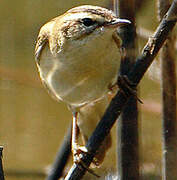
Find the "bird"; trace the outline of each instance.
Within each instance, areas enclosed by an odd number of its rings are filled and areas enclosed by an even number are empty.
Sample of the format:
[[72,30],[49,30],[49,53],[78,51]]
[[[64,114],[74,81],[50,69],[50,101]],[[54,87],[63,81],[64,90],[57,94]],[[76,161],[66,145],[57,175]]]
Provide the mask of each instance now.
[[[73,116],[72,123],[72,150],[74,163],[80,162],[80,156],[81,152],[89,153],[85,146],[90,136],[94,130],[97,124],[103,115],[112,97],[117,90],[117,79],[121,56],[121,40],[116,31],[119,26],[126,25],[132,23],[128,20],[118,18],[112,11],[102,7],[90,5],[81,5],[83,6],[74,7],[63,14],[53,19],[42,26],[39,32],[35,49],[35,59],[40,77],[43,84],[49,93],[55,100],[65,102],[71,111]],[[111,137],[109,134],[98,151],[94,160],[93,166],[98,167],[102,164],[106,153],[111,145]],[[83,140],[83,146],[78,145],[78,132],[79,130]]]

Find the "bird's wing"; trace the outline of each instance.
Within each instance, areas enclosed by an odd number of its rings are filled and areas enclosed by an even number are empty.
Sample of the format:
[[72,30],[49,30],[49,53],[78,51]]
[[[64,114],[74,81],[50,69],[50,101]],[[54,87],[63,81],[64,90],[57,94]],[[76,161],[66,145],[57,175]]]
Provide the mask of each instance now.
[[37,64],[39,65],[40,63],[40,59],[42,51],[48,42],[49,41],[50,33],[52,32],[53,24],[54,26],[54,21],[50,21],[41,28],[38,36],[36,45],[35,50],[35,59]]
[[119,37],[117,32],[115,31],[112,36],[112,37],[118,48],[119,50],[121,48],[122,42],[121,38]]

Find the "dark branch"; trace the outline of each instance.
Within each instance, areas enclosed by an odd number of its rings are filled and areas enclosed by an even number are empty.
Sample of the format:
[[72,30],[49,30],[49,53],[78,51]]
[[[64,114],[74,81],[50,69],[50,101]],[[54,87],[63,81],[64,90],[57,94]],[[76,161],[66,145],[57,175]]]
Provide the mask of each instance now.
[[3,147],[1,145],[0,147],[0,180],[5,180],[4,175],[3,167],[2,160]]
[[[176,96],[176,76],[175,53],[175,36],[173,32],[170,34],[161,51],[160,57],[161,61],[161,67],[162,75],[161,73],[162,78],[161,79],[163,110],[162,114],[163,130],[163,152],[162,175],[162,179],[173,180],[177,179],[177,173],[176,169],[177,165],[177,115],[176,106],[177,108]],[[170,5],[170,1],[168,0],[160,0],[158,1],[159,7],[159,19],[161,19],[168,9]]]
[[[177,20],[177,0],[174,0],[167,14],[163,19],[157,29],[152,38],[150,38],[144,49],[142,53],[137,59],[135,64],[130,72],[127,76],[128,78],[132,83],[137,85],[140,81],[155,57],[162,46],[168,35],[174,27]],[[85,165],[89,166],[92,161],[94,156],[96,152],[107,135],[109,134],[110,130],[126,104],[131,95],[127,93],[127,97],[122,91],[119,90],[116,95],[112,100],[103,117],[97,126],[91,137],[90,137],[86,146],[87,150],[88,148],[89,153],[85,154],[83,154],[82,161]],[[78,180],[82,178],[86,171],[86,169],[79,163],[73,165],[65,179],[66,180]]]
[[63,172],[63,171],[69,158],[69,157],[71,150],[71,124],[64,139],[63,143],[59,149],[59,150],[56,157],[55,162],[54,162],[46,180],[58,180],[61,176],[62,178]]
[[[122,112],[118,122],[117,123],[117,163],[119,178],[121,180],[130,180],[134,179],[139,180],[139,152],[138,129],[138,111],[137,100],[135,97],[131,97],[128,101]],[[135,63],[135,59],[137,55],[137,49],[136,44],[137,46],[136,35],[135,16],[135,12],[136,0],[118,0],[119,4],[118,9],[118,17],[128,19],[132,22],[130,25],[120,27],[118,33],[122,40],[122,48],[125,48],[126,52],[122,59],[121,58],[120,73],[122,75],[127,75],[131,68]]]

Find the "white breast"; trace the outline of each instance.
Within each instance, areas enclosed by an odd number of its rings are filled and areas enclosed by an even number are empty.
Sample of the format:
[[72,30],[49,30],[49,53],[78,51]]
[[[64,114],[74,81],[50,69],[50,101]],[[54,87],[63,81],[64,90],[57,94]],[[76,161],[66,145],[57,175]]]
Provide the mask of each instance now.
[[48,47],[45,47],[42,54],[39,68],[40,76],[52,93],[56,98],[64,101],[73,106],[80,106],[86,103],[91,102],[101,97],[108,92],[108,86],[116,81],[117,73],[119,65],[120,60],[118,48],[113,41],[111,36],[105,36],[104,33],[101,37],[97,38],[91,36],[82,40],[75,41],[65,44],[64,48],[55,58],[51,53]]

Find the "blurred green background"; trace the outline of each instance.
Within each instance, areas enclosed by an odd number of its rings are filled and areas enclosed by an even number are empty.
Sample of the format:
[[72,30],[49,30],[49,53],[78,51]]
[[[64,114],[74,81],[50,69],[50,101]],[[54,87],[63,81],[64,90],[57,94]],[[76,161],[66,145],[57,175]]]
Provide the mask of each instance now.
[[[2,0],[0,6],[0,97],[0,145],[4,146],[3,164],[7,180],[14,180],[18,179],[29,180],[31,179],[36,180],[44,179],[44,175],[50,165],[53,161],[60,144],[61,144],[65,133],[71,120],[71,114],[64,103],[58,103],[53,100],[42,87],[35,64],[34,57],[34,49],[35,43],[40,27],[49,20],[61,14],[72,7],[84,4],[101,5],[99,6],[109,7],[109,1],[104,0],[87,0],[83,1],[79,0],[75,1],[65,0],[33,0],[23,1],[25,0],[12,1]],[[142,173],[147,173],[159,175],[161,171],[161,100],[159,70],[159,61],[153,66],[155,70],[151,69],[141,83],[141,98],[145,104],[141,107],[140,124],[140,129],[141,169]],[[157,17],[156,5],[154,1],[147,1],[137,13],[137,28],[142,27],[152,31],[157,27]],[[105,168],[114,169],[115,165],[116,138],[114,138],[114,145],[109,153],[105,163]],[[140,51],[146,41],[139,38],[139,49]],[[112,132],[115,136],[115,127]]]

